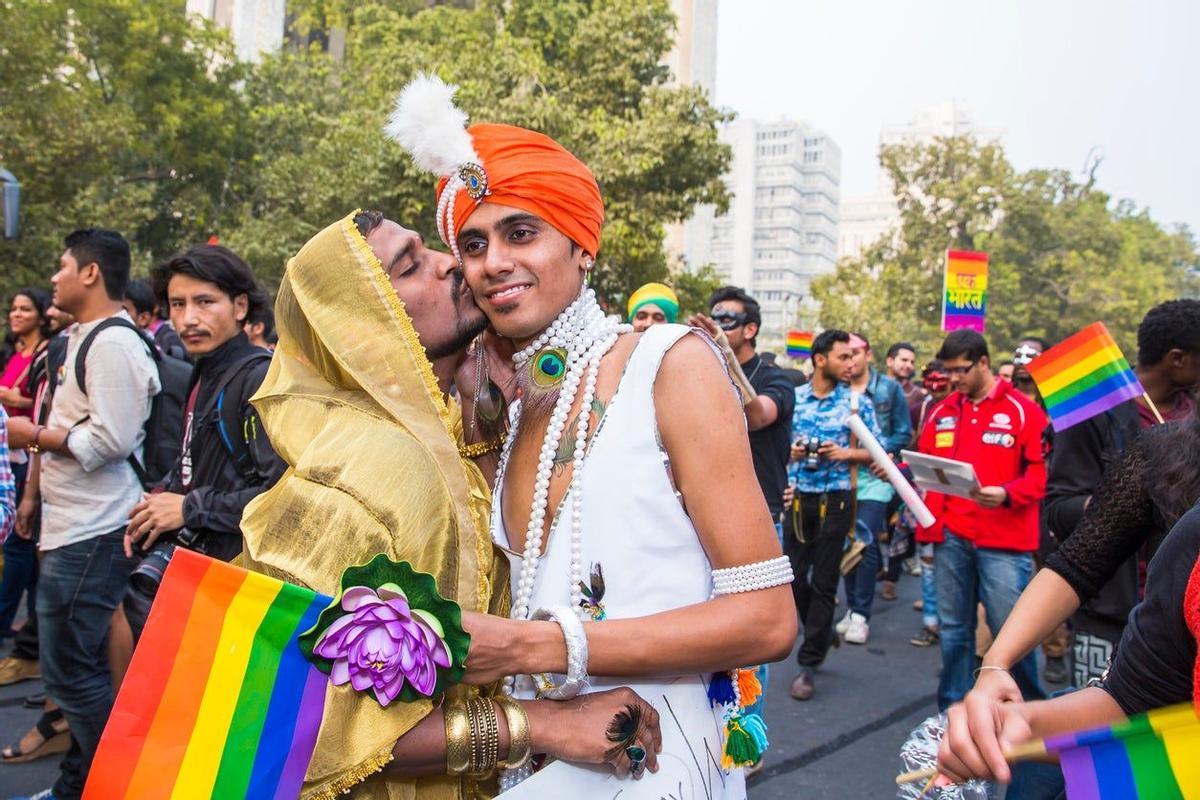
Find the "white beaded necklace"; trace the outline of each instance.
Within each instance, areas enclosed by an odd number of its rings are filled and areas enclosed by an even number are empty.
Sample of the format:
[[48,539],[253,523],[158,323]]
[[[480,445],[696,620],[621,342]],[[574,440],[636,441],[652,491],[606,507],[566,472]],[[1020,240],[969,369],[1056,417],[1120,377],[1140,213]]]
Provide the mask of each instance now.
[[[571,525],[569,581],[571,609],[583,619],[591,617],[581,605],[583,508],[580,481],[583,472],[591,407],[594,402],[599,363],[621,334],[632,331],[632,326],[607,318],[590,287],[585,287],[579,297],[530,345],[513,356],[517,369],[525,368],[539,351],[550,346],[567,350],[567,372],[549,422],[540,452],[530,515],[517,585],[510,616],[514,619],[528,619],[541,553],[541,542],[547,510],[553,463],[581,382],[584,390],[575,435],[572,478],[564,496],[571,499]],[[518,414],[501,455],[497,483],[502,483],[512,449],[518,437],[520,418]],[[501,777],[501,788],[509,788],[533,773],[529,766],[505,772]],[[512,694],[516,678],[510,676],[505,679],[505,692]],[[502,510],[497,502],[496,514],[502,515]]]

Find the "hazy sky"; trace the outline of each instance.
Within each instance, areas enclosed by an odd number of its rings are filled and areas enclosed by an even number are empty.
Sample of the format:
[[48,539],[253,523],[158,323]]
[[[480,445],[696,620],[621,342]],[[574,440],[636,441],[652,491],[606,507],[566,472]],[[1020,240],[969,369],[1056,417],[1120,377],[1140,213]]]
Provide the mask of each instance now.
[[1200,0],[773,0],[719,0],[716,102],[742,115],[762,119],[799,118],[827,131],[842,148],[842,196],[868,193],[875,187],[880,126],[907,122],[920,107],[955,99],[969,106],[978,125],[1005,130],[1002,142],[1017,168],[1060,167],[1079,172],[1092,146],[1105,157],[1098,173],[1099,186],[1117,198],[1129,197],[1163,224],[1182,222],[1200,233]]

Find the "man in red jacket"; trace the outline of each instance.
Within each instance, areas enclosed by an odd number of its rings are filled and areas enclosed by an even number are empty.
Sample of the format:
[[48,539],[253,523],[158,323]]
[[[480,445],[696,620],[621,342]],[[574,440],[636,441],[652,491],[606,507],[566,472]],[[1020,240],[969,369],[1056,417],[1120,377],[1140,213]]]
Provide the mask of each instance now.
[[[998,631],[1032,576],[1033,554],[1039,544],[1039,503],[1045,493],[1046,475],[1040,436],[1047,423],[1043,410],[1008,384],[993,377],[985,337],[972,330],[957,330],[947,336],[937,356],[943,363],[953,391],[932,409],[917,446],[921,452],[973,464],[981,485],[970,499],[930,492],[926,502],[937,519],[932,527],[918,531],[918,541],[934,543],[938,617],[940,622],[943,669],[937,693],[940,710],[962,699],[973,684],[976,607],[982,601],[990,630]],[[1026,700],[1044,697],[1037,675],[1036,658],[1032,653],[1010,669]]]

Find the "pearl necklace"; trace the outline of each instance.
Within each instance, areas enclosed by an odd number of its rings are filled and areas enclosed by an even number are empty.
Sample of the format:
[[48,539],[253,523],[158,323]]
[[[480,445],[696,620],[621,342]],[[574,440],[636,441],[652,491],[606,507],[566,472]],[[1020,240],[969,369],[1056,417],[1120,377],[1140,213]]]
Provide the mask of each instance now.
[[[569,581],[571,610],[583,619],[591,617],[581,604],[583,507],[580,480],[583,473],[591,409],[594,399],[600,362],[622,333],[631,332],[633,327],[607,318],[597,302],[593,290],[586,286],[580,295],[534,342],[513,356],[518,368],[524,368],[539,351],[547,347],[558,347],[567,350],[567,373],[549,421],[539,456],[533,499],[517,585],[510,616],[514,619],[528,619],[541,553],[541,542],[547,510],[553,463],[579,389],[583,384],[583,397],[575,433],[572,477],[564,496],[571,499],[571,524]],[[511,452],[518,438],[520,418],[518,413],[503,449],[498,470],[497,486],[502,482]],[[504,772],[501,777],[502,789],[510,788],[533,773],[530,766]],[[512,694],[515,684],[515,676],[505,678],[505,693]],[[503,514],[498,502],[495,514]]]

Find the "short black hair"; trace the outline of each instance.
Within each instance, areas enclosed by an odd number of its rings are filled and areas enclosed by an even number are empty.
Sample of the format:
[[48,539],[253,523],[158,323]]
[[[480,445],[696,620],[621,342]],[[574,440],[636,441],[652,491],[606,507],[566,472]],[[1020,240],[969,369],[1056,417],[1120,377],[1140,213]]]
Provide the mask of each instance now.
[[916,352],[915,347],[910,343],[906,341],[902,341],[891,345],[888,350],[886,356],[888,358],[893,358],[897,356],[901,350],[908,350],[913,353],[915,359]]
[[956,358],[963,357],[972,362],[976,362],[985,357],[989,357],[988,347],[984,336],[979,332],[969,329],[958,329],[948,334],[936,355],[937,359],[944,361]]
[[73,231],[64,238],[65,247],[75,259],[79,267],[95,262],[99,267],[106,292],[110,300],[123,301],[130,276],[131,255],[128,241],[117,231],[98,228],[87,228]]
[[1141,365],[1152,366],[1160,363],[1170,350],[1177,349],[1192,353],[1200,352],[1200,300],[1190,299],[1178,299],[1160,303],[1147,313],[1138,327],[1137,336],[1138,353],[1137,360]]
[[275,336],[275,319],[272,305],[268,302],[261,305],[256,310],[249,313],[246,320],[246,324],[254,325],[259,324],[263,324],[263,338],[272,343]]
[[742,288],[728,285],[714,291],[709,298],[708,305],[709,310],[718,303],[728,301],[736,301],[742,303],[746,315],[745,324],[756,324],[756,335],[749,339],[752,345],[756,345],[757,333],[761,332],[762,322],[760,304]]
[[382,212],[375,210],[361,210],[354,216],[353,221],[362,236],[365,238],[384,221],[384,216]]
[[929,376],[932,372],[944,372],[945,367],[941,360],[935,359],[927,363],[922,370],[922,378]]
[[132,279],[126,288],[125,299],[132,303],[137,313],[153,313],[159,305],[153,288],[148,278]]
[[812,356],[821,355],[827,356],[836,342],[850,343],[850,334],[846,331],[838,329],[829,329],[822,332],[815,337],[812,346]]
[[232,300],[246,294],[248,303],[247,319],[261,313],[261,309],[269,303],[269,297],[259,286],[249,266],[230,249],[217,245],[198,245],[173,256],[157,265],[152,272],[152,282],[155,294],[164,308],[168,306],[167,291],[171,278],[181,274],[214,284]]

